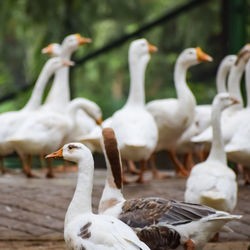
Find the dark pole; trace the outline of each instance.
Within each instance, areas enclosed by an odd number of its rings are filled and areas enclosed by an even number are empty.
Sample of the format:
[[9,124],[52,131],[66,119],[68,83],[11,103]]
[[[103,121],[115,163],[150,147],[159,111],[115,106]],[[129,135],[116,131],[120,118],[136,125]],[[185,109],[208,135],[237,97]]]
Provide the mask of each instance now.
[[241,47],[243,47],[246,42],[246,27],[247,7],[246,0],[228,0],[228,42],[229,40],[228,48],[228,52],[231,53],[237,53]]
[[[75,33],[74,26],[72,20],[73,16],[72,9],[73,1],[75,0],[65,0],[65,8],[64,31],[65,29],[64,37],[70,34]],[[70,92],[70,97],[72,100],[75,96],[74,79],[74,72],[73,67],[70,67],[69,71],[69,80],[70,86],[69,84]]]

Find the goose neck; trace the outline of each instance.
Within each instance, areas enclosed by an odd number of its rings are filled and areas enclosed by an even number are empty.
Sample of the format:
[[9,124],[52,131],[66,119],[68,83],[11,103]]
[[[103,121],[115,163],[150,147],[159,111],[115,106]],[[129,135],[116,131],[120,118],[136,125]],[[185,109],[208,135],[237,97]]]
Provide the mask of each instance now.
[[46,67],[47,66],[44,66],[35,84],[33,91],[29,100],[25,106],[24,106],[23,110],[36,110],[41,104],[42,99],[44,90],[47,83],[49,79],[52,74],[52,71],[50,74],[48,71]]
[[223,93],[227,92],[226,85],[226,81],[228,73],[229,73],[230,67],[224,67],[226,66],[222,63],[219,67],[218,71],[216,75],[216,83],[217,93]]
[[126,105],[131,105],[144,106],[145,104],[145,88],[144,84],[146,65],[147,67],[147,62],[142,61],[136,62],[138,61],[133,61],[131,60],[129,64],[130,76],[130,86],[128,99]]
[[186,74],[187,70],[189,67],[189,65],[183,62],[180,62],[178,59],[177,62],[175,66],[174,74],[174,78],[175,86],[177,94],[178,99],[183,105],[180,106],[183,108],[188,107],[192,107],[193,111],[194,110],[196,103],[196,101],[193,94],[189,88],[186,81]]
[[237,66],[233,66],[231,70],[230,71],[228,81],[228,91],[230,95],[234,97],[238,100],[240,104],[239,105],[243,106],[243,103],[241,93],[240,84],[241,80],[244,70],[245,63],[242,59],[238,64]]
[[91,117],[92,117],[92,115],[90,111],[89,113],[88,106],[88,100],[86,100],[82,98],[76,98],[68,104],[68,114],[72,122],[76,122],[76,115],[78,110],[80,109],[84,111]]
[[92,196],[93,181],[94,163],[92,157],[85,157],[84,159],[82,158],[78,163],[78,175],[76,188],[74,193],[73,198],[68,208],[65,218],[65,225],[67,224],[78,215],[86,213],[90,213],[92,212],[92,208],[91,201],[92,203],[91,194]]
[[221,108],[217,105],[214,107],[213,108],[211,117],[212,129],[213,133],[212,144],[209,156],[208,157],[209,160],[218,160],[226,164],[226,155],[224,149],[224,144],[221,131],[221,126],[220,122],[221,116]]
[[247,107],[250,108],[250,59],[249,59],[246,66],[245,71],[245,80],[246,84],[247,100]]
[[[70,100],[69,78],[69,66],[66,66],[61,68],[55,73],[55,77],[50,91],[47,98],[46,99],[45,104],[48,104],[55,108],[56,107],[60,110],[64,111],[65,107],[68,103]],[[61,58],[65,59],[66,60],[70,60],[72,52],[62,52]]]

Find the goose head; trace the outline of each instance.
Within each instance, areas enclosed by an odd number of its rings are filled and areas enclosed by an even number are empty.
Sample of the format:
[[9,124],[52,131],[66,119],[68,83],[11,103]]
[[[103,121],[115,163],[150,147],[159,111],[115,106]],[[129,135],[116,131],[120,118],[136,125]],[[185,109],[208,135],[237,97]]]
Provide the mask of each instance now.
[[235,55],[229,55],[225,57],[222,62],[224,68],[229,70],[235,63],[237,59],[237,56]]
[[150,44],[147,40],[143,38],[144,39],[139,39],[132,42],[129,49],[129,61],[133,62],[144,61],[146,64],[150,59],[150,53],[156,52],[158,48]]
[[211,56],[202,51],[200,47],[196,47],[198,48],[190,48],[186,49],[182,52],[178,58],[178,62],[182,65],[186,66],[187,68],[198,64],[205,61],[211,62],[213,60]]
[[81,143],[73,142],[74,143],[70,143],[66,144],[61,148],[57,151],[50,154],[45,157],[48,158],[63,158],[66,160],[74,162],[78,162],[86,156],[89,155],[93,156],[92,155],[89,149]]
[[237,59],[235,63],[235,66],[237,66],[241,63],[239,62],[243,62],[242,64],[244,68],[245,63],[246,64],[250,57],[250,43],[247,44],[239,51],[237,55]]
[[61,57],[54,57],[50,59],[49,59],[46,63],[44,67],[45,69],[48,73],[48,74],[52,74],[58,70],[60,68],[66,66],[73,66],[74,64],[74,62],[60,58]]
[[79,34],[73,34],[68,36],[63,40],[61,47],[62,47],[62,54],[69,53],[69,54],[74,52],[79,46],[84,45],[92,42],[90,38],[86,38],[84,37]]
[[57,43],[52,43],[50,44],[46,47],[42,49],[42,53],[44,54],[48,54],[53,57],[54,56],[60,56],[61,54],[61,45]]
[[221,111],[232,105],[240,103],[239,102],[239,101],[231,96],[230,95],[229,93],[221,93],[217,94],[213,101],[213,106],[219,107],[219,108]]

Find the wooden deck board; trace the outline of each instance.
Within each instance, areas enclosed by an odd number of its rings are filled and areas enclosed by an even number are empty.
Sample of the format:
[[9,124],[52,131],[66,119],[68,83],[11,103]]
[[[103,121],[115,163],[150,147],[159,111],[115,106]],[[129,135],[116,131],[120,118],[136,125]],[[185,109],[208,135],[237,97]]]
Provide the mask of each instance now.
[[[0,249],[6,250],[15,249],[28,250],[43,249],[54,250],[65,249],[63,238],[63,226],[65,213],[74,191],[76,180],[76,173],[60,174],[58,172],[56,180],[48,180],[43,177],[35,179],[26,179],[22,174],[1,176],[0,177]],[[220,242],[216,244],[207,244],[206,250],[236,249],[239,250],[247,249],[250,245],[250,188],[240,184],[239,187],[238,203],[234,213],[243,215],[243,219],[239,221],[234,221],[227,224],[235,231],[232,233],[221,233],[220,238]],[[167,180],[155,180],[142,184],[134,184],[124,187],[124,193],[126,198],[158,196],[165,198],[172,199],[183,200],[185,185],[185,180],[180,178],[170,178]],[[95,182],[92,201],[94,210],[96,213],[98,204],[103,187],[105,175],[105,171],[101,170],[97,170],[95,174]],[[39,171],[38,175],[43,176]]]

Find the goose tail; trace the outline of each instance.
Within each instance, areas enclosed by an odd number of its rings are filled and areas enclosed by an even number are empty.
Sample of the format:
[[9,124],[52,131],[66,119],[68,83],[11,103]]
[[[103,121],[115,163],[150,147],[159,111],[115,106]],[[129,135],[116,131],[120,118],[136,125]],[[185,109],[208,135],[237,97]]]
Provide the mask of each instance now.
[[219,210],[224,210],[223,207],[225,207],[226,198],[225,195],[220,192],[212,190],[208,191],[204,191],[201,195],[201,203],[211,207],[215,208]]

